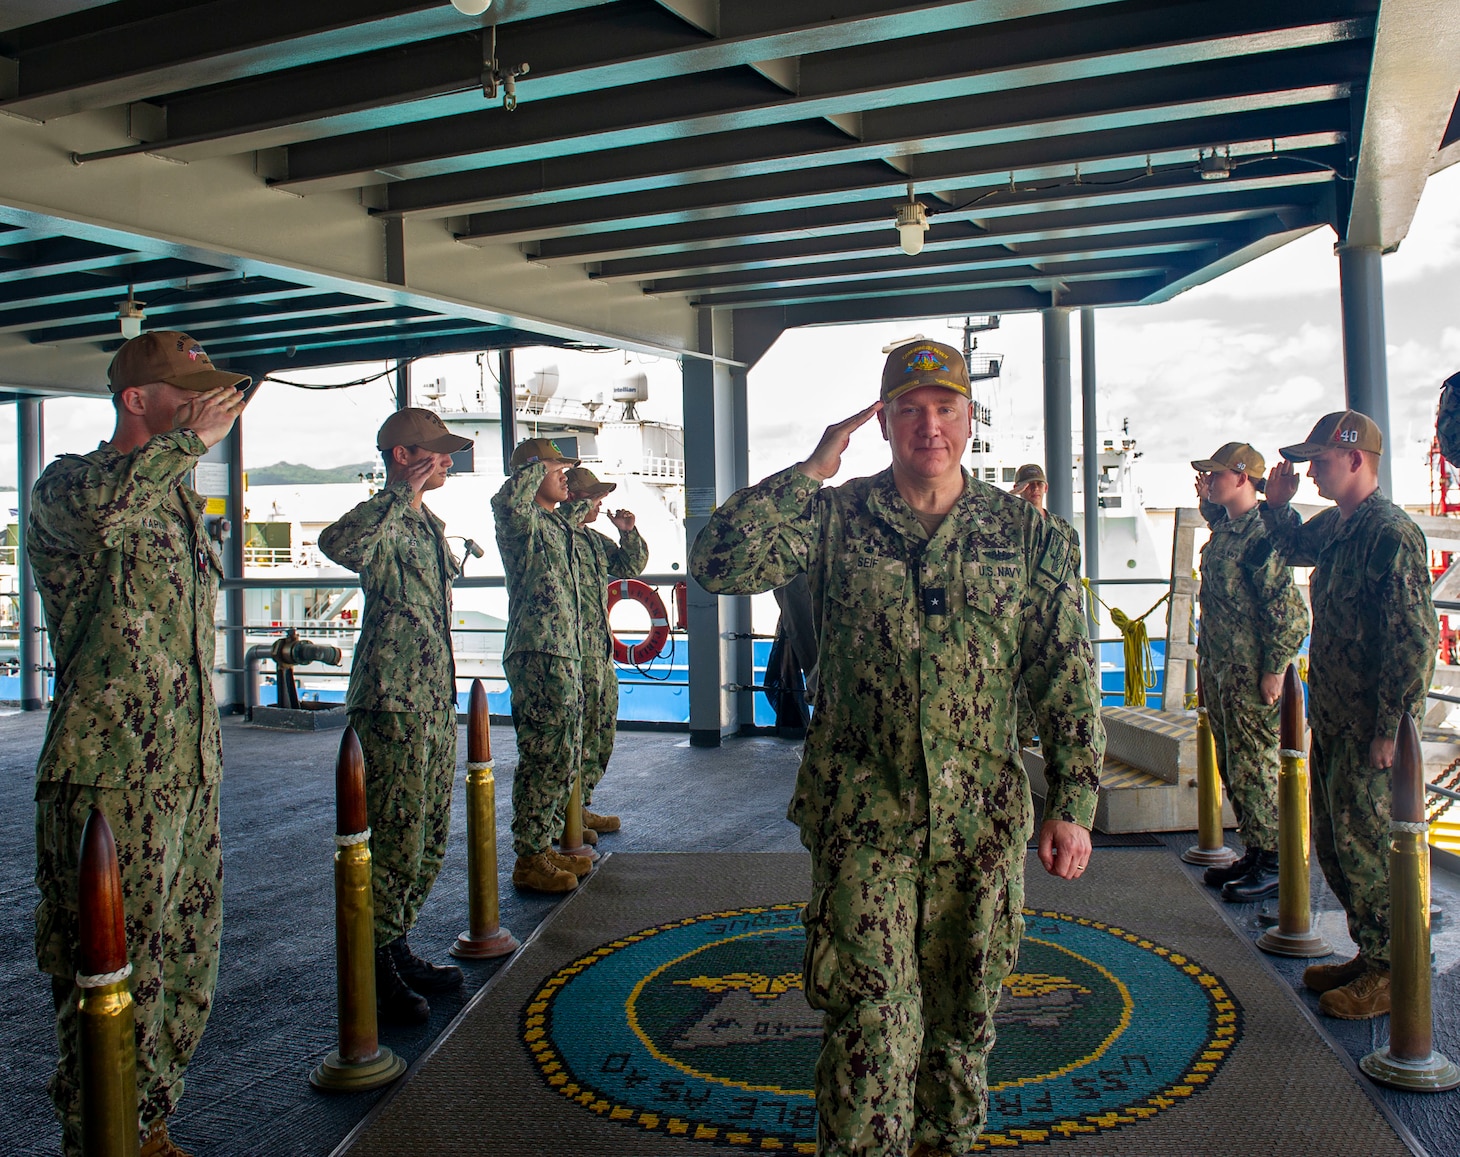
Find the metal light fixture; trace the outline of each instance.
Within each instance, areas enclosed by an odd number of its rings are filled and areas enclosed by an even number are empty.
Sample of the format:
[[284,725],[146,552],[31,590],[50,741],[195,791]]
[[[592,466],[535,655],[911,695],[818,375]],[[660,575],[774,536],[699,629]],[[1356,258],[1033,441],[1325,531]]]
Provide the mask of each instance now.
[[1199,149],[1197,172],[1202,180],[1224,180],[1230,177],[1232,169],[1230,158],[1230,149],[1224,154],[1218,154],[1215,146],[1210,153],[1205,153]]
[[131,339],[140,336],[145,315],[143,307],[145,303],[134,299],[131,285],[128,285],[128,299],[118,303],[118,319],[121,336],[125,339]]
[[458,12],[468,16],[478,16],[484,13],[491,5],[491,0],[451,0],[451,4]]
[[914,256],[922,251],[926,233],[929,227],[924,206],[915,199],[913,184],[908,184],[908,201],[897,208],[895,222],[899,235],[900,247],[908,256]]

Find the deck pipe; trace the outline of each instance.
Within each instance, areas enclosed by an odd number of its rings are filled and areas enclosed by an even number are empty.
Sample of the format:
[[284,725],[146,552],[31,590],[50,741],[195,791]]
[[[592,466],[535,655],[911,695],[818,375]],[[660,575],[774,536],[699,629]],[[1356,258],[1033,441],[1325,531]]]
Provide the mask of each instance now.
[[1218,771],[1214,739],[1204,698],[1203,686],[1198,675],[1196,740],[1198,811],[1198,843],[1182,853],[1182,859],[1188,863],[1212,866],[1226,866],[1237,858],[1235,851],[1225,846],[1222,819],[1222,787]]
[[1310,889],[1310,784],[1304,743],[1304,697],[1295,667],[1289,663],[1284,676],[1280,712],[1279,833],[1279,919],[1276,928],[1270,928],[1257,940],[1257,947],[1270,954],[1301,958],[1330,956],[1333,948],[1313,929]]
[[1443,1092],[1460,1086],[1460,1069],[1433,1048],[1431,975],[1430,870],[1422,754],[1419,734],[1412,717],[1406,713],[1401,719],[1393,764],[1389,859],[1391,926],[1390,944],[1391,984],[1390,1043],[1362,1058],[1360,1066],[1375,1082],[1407,1091]]
[[336,765],[335,908],[339,1047],[310,1073],[310,1084],[325,1091],[362,1091],[392,1082],[406,1070],[405,1062],[379,1043],[376,998],[372,871],[366,803],[363,753],[354,729],[347,726],[342,736]]
[[84,1157],[137,1157],[140,1145],[136,1068],[135,1011],[130,989],[121,882],[114,836],[103,814],[93,807],[82,831],[78,872],[79,939],[76,983],[82,991],[78,1007],[82,1149]]
[[562,854],[587,858],[591,861],[595,861],[600,857],[595,849],[584,841],[582,817],[583,812],[581,786],[581,766],[574,774],[568,800],[563,833],[559,842],[559,847]]
[[476,677],[471,684],[468,707],[466,787],[469,925],[449,951],[455,958],[486,959],[507,955],[519,947],[519,941],[500,924],[497,854],[495,785],[491,747],[488,697],[481,679]]

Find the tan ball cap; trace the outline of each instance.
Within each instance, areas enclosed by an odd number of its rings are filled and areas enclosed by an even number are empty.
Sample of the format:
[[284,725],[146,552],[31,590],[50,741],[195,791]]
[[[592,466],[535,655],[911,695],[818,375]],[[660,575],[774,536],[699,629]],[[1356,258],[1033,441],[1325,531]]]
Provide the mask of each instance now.
[[566,471],[566,480],[569,493],[574,499],[594,499],[603,497],[617,488],[617,483],[601,482],[590,469],[579,466]]
[[580,464],[580,460],[566,456],[553,440],[545,438],[532,438],[523,441],[515,448],[509,460],[509,468],[514,471],[537,462],[564,462],[575,467]]
[[154,330],[126,341],[116,352],[107,371],[110,392],[117,393],[125,389],[161,382],[192,392],[203,392],[223,386],[247,387],[252,380],[249,376],[217,370],[199,343],[186,334],[178,331]]
[[442,420],[435,412],[419,408],[409,407],[398,410],[383,423],[377,435],[377,448],[383,452],[398,446],[415,446],[434,453],[455,453],[474,445],[471,439],[451,433]]
[[1228,470],[1246,474],[1255,478],[1266,477],[1265,459],[1250,444],[1235,442],[1225,444],[1205,460],[1192,460],[1191,464],[1194,469],[1201,472],[1224,471]]
[[1015,485],[1017,486],[1036,481],[1047,484],[1047,479],[1045,473],[1040,465],[1031,463],[1020,466],[1016,474]]
[[1383,439],[1381,431],[1371,418],[1359,411],[1347,410],[1342,412],[1331,413],[1321,418],[1303,443],[1280,448],[1280,453],[1284,458],[1297,462],[1307,461],[1330,450],[1360,450],[1381,455],[1383,451]]
[[894,348],[888,356],[883,369],[880,397],[883,402],[889,402],[918,387],[931,385],[950,389],[971,399],[971,387],[966,364],[960,352],[953,347],[939,342],[920,339]]

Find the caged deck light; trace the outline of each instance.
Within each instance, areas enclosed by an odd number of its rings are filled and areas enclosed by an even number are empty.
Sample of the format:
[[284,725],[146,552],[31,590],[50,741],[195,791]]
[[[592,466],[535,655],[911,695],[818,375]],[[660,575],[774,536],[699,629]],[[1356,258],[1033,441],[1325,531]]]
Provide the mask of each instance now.
[[909,256],[914,256],[922,251],[926,233],[929,227],[924,207],[914,196],[913,184],[908,184],[908,201],[897,208],[895,222],[899,235],[900,248]]
[[491,5],[491,0],[451,0],[451,4],[458,12],[468,16],[478,16],[484,13]]
[[140,336],[142,329],[142,323],[145,317],[144,308],[145,302],[137,301],[133,296],[132,288],[129,284],[127,300],[118,303],[118,319],[121,336],[125,339],[131,339]]

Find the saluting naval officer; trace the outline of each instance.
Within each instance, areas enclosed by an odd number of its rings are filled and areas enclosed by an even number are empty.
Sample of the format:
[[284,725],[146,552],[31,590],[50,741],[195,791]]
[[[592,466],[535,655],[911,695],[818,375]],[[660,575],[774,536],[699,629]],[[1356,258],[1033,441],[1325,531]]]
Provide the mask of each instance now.
[[1286,562],[1260,514],[1261,489],[1266,486],[1264,459],[1250,444],[1230,441],[1206,459],[1192,461],[1204,510],[1212,516],[1211,537],[1202,548],[1198,666],[1220,774],[1238,821],[1238,833],[1246,848],[1243,856],[1230,865],[1208,867],[1203,878],[1229,902],[1252,902],[1278,893],[1278,845],[1279,704],[1284,670],[1296,657],[1308,630],[1309,616]]
[[609,578],[632,578],[643,572],[648,560],[648,547],[637,528],[634,513],[621,509],[609,513],[609,521],[621,534],[618,544],[591,526],[599,518],[605,498],[618,484],[600,481],[592,471],[582,466],[567,470],[566,479],[569,496],[566,513],[575,530],[573,546],[578,588],[584,689],[583,748],[581,772],[582,821],[584,828],[601,834],[619,831],[621,823],[619,816],[597,814],[589,809],[595,789],[603,778],[614,747],[618,701],[618,681],[612,657],[612,638],[608,624],[607,599]]
[[223,891],[218,799],[223,760],[211,676],[215,650],[214,612],[222,562],[203,525],[204,502],[189,486],[198,458],[226,436],[243,408],[249,378],[215,369],[198,342],[176,331],[152,331],[122,344],[107,371],[117,421],[111,439],[87,455],[62,455],[44,471],[35,489],[26,545],[44,608],[55,664],[54,697],[36,774],[36,944],[38,967],[51,976],[60,1060],[49,1085],[68,1157],[82,1154],[78,1040],[78,857],[82,829],[93,807],[106,816],[117,843],[135,1018],[137,1093],[143,1157],[177,1157],[165,1123],[183,1093],[184,1074],[209,1016],[217,974]]
[[585,857],[563,855],[550,845],[562,832],[570,790],[582,757],[584,697],[580,620],[579,577],[574,565],[574,525],[560,507],[568,498],[566,471],[580,462],[565,455],[551,439],[531,438],[517,445],[509,459],[510,475],[492,500],[497,542],[504,567],[510,605],[504,649],[504,666],[510,686],[513,721],[519,758],[512,782],[513,885],[520,889],[548,893],[571,892],[592,867]]
[[[1104,743],[1086,628],[1069,570],[1069,545],[1031,506],[969,476],[959,462],[971,433],[970,380],[958,350],[922,339],[894,348],[884,365],[880,400],[827,430],[810,458],[735,494],[713,514],[691,550],[690,571],[710,593],[749,596],[807,574],[820,637],[820,682],[790,811],[813,858],[813,892],[804,916],[807,938],[803,985],[809,1003],[824,1014],[824,1040],[815,1075],[819,1153],[828,1154],[965,1153],[987,1119],[986,1067],[1001,984],[1018,958],[1025,846],[1033,827],[1030,791],[1015,742],[1014,699],[1019,680],[1026,682],[1044,744],[1048,790],[1038,852],[1046,871],[1073,880],[1086,869]],[[852,434],[875,416],[892,453],[890,469],[828,489]]]
[[447,545],[444,523],[424,504],[424,493],[445,485],[454,453],[473,445],[470,439],[451,433],[435,412],[406,407],[391,415],[378,430],[377,446],[385,462],[386,486],[320,533],[319,550],[338,564],[359,574],[365,602],[347,695],[348,716],[362,747],[371,842],[378,1009],[387,1024],[423,1024],[431,1015],[427,997],[462,985],[461,969],[433,964],[413,952],[407,939],[442,867],[447,841],[458,750],[457,701],[451,634],[451,584],[461,568]]
[[[1343,906],[1359,954],[1347,963],[1308,966],[1302,979],[1307,987],[1320,993],[1320,1011],[1344,1019],[1368,1019],[1390,1011],[1390,904],[1387,860],[1391,811],[1390,778],[1400,718],[1406,713],[1421,721],[1434,667],[1438,635],[1424,535],[1406,513],[1387,499],[1378,486],[1378,463],[1383,450],[1382,433],[1368,415],[1348,410],[1323,416],[1303,443],[1286,447],[1268,479],[1267,500],[1272,536],[1289,564],[1313,567],[1309,588],[1313,620],[1310,647],[1308,711],[1311,734],[1313,840],[1326,881]],[[1292,463],[1305,461],[1319,495],[1336,504],[1305,523],[1289,504],[1300,484]]]

